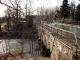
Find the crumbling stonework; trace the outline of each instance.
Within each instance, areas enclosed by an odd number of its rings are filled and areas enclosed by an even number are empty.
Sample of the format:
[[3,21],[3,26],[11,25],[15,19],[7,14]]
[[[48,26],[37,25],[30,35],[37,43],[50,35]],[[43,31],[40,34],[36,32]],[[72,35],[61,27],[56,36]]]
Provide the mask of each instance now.
[[50,50],[51,54],[51,59],[56,60],[73,60],[73,50],[75,46],[73,46],[69,43],[65,41],[64,40],[66,39],[62,39],[52,34],[53,33],[44,28],[40,27],[38,27],[39,31],[38,34],[39,32],[39,37],[42,37],[40,39],[42,40],[44,44],[47,48],[48,49]]

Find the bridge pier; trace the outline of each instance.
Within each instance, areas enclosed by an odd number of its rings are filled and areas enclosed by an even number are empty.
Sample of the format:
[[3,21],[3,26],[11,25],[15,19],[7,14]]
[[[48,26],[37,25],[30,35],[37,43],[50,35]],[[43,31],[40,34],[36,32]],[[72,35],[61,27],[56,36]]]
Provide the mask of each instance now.
[[38,41],[39,47],[40,45],[41,53],[42,57],[46,57],[50,58],[51,57],[51,53],[49,49],[48,50],[40,38]]

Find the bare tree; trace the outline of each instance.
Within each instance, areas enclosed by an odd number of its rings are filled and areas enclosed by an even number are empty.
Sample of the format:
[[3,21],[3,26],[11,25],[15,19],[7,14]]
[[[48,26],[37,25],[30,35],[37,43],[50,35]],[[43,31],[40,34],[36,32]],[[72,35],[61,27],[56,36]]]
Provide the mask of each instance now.
[[50,21],[54,20],[53,19],[54,13],[55,13],[55,9],[53,8],[48,8],[40,7],[42,8],[38,8],[37,13],[41,18],[41,20]]
[[41,6],[40,11],[41,20],[43,20],[45,13],[43,6],[42,8]]

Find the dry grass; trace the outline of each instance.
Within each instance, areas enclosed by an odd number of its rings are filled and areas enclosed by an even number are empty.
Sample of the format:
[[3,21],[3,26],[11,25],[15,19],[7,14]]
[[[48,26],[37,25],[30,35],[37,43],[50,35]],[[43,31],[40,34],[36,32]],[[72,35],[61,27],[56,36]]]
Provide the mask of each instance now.
[[54,59],[46,58],[29,58],[25,59],[19,59],[22,60],[52,60]]

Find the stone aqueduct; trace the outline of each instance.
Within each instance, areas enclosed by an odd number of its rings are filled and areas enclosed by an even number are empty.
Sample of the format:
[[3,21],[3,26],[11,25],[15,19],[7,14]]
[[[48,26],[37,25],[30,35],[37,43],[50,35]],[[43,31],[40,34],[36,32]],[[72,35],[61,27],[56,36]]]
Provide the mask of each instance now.
[[[49,49],[51,53],[51,59],[54,59],[54,60],[74,60],[73,57],[75,55],[76,56],[76,53],[75,52],[76,52],[76,48],[73,42],[71,44],[69,42],[72,42],[68,38],[70,38],[70,36],[67,37],[66,39],[65,37],[62,36],[61,35],[65,35],[65,34],[68,34],[71,35],[71,37],[74,37],[72,34],[63,30],[60,30],[56,28],[50,28],[46,24],[37,25],[37,29],[38,29],[38,35],[41,40],[47,48],[47,49]],[[60,34],[62,34],[60,35]]]

